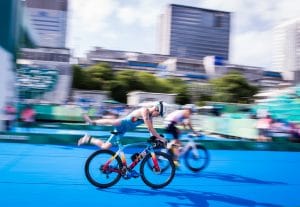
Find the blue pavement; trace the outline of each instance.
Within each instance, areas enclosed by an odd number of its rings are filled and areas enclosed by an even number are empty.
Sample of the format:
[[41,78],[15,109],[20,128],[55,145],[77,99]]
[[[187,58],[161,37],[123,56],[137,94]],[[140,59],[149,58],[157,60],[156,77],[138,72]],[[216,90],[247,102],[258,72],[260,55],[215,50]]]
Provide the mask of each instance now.
[[101,206],[106,207],[113,206],[172,207],[205,207],[209,206],[214,207],[240,206],[251,207],[260,206],[264,207],[295,206],[300,206],[300,170],[299,166],[300,160],[300,153],[294,152],[248,151],[210,150],[211,160],[209,166],[202,172],[195,174],[189,171],[183,166],[178,170],[172,183],[163,189],[155,190],[151,189],[144,184],[140,178],[127,180],[122,180],[113,187],[105,189],[97,189],[86,180],[83,169],[86,158],[98,148],[56,145],[40,145],[9,143],[0,143],[0,205],[4,207],[24,206],[33,207],[47,206],[51,207],[84,206]]

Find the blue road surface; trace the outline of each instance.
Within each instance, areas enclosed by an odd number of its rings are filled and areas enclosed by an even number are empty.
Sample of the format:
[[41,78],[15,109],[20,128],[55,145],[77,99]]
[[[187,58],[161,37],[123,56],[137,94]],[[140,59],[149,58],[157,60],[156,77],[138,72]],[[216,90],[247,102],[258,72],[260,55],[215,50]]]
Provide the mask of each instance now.
[[300,206],[300,153],[294,152],[248,151],[210,150],[211,160],[209,166],[203,171],[196,174],[189,171],[183,166],[177,171],[174,179],[170,185],[162,189],[154,190],[145,185],[140,178],[121,181],[111,188],[99,189],[91,185],[84,176],[84,164],[87,157],[98,148],[55,145],[41,145],[6,143],[0,143],[0,207],[24,206],[33,207],[55,207],[96,206],[107,207],[112,206],[173,207],[226,207],[233,206],[258,207]]

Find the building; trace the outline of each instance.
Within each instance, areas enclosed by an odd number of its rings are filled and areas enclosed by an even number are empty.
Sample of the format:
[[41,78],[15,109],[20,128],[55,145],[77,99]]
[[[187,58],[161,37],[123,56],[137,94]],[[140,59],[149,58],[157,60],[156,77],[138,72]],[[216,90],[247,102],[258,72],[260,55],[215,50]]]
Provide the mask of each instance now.
[[300,83],[300,24],[300,18],[294,19],[283,23],[275,27],[273,31],[274,33],[274,45],[272,61],[273,66],[275,70],[282,72],[284,80],[292,81],[296,83]]
[[84,67],[98,63],[106,63],[110,65],[112,69],[117,71],[124,70],[146,71],[161,77],[177,77],[189,83],[198,84],[202,87],[208,84],[209,80],[221,77],[231,71],[237,71],[244,75],[247,80],[252,84],[265,88],[272,88],[283,82],[282,77],[280,72],[270,71],[260,67],[255,67],[243,65],[230,64],[226,62],[223,64],[217,64],[213,63],[213,70],[207,70],[203,60],[179,57],[174,57],[166,55],[153,54],[149,54],[137,52],[112,50],[105,49],[97,46],[94,50],[88,52],[86,58],[77,60],[80,66]]
[[110,65],[115,71],[128,70],[145,71],[149,72],[158,76],[169,77],[177,77],[187,81],[207,81],[208,77],[206,76],[202,61],[195,59],[172,57],[166,55],[154,54],[149,54],[137,52],[126,51],[110,50],[99,47],[97,47],[93,50],[88,52],[85,59],[82,58],[78,59],[78,64],[84,67],[98,63],[106,63]]
[[229,12],[206,9],[172,4],[167,7],[165,12],[159,17],[158,40],[158,45],[159,53],[176,57],[184,57],[194,59],[202,59],[206,56],[217,56],[228,60],[229,54],[230,18],[230,14]]
[[96,46],[94,50],[88,52],[85,59],[79,58],[77,63],[82,66],[87,66],[92,65],[98,63],[106,63],[110,65],[114,70],[128,70],[147,71],[153,73],[159,73],[162,69],[160,63],[165,60],[169,58],[168,56],[153,54],[149,54],[137,52],[127,51],[112,50],[106,49]]
[[29,16],[29,20],[34,29],[36,30],[39,36],[40,41],[39,42],[39,46],[44,47],[65,48],[66,38],[67,22],[67,18],[68,0],[26,0],[25,3]]
[[21,99],[37,99],[40,101],[44,102],[59,103],[57,104],[65,103],[68,99],[70,92],[72,81],[72,75],[71,66],[69,62],[70,56],[70,50],[65,48],[37,48],[33,49],[29,48],[22,48],[20,54],[20,59],[18,59],[19,66],[17,70],[18,76],[18,82],[19,94]]
[[169,76],[180,78],[186,81],[193,82],[207,82],[209,78],[208,74],[207,74],[203,65],[203,61],[198,59],[183,58],[175,57],[171,57],[166,60],[160,63],[160,64],[164,69],[165,67],[165,76]]
[[38,48],[22,48],[20,52],[18,62],[20,66],[17,71],[19,95],[21,99],[35,99],[44,102],[59,103],[57,104],[65,103],[68,99],[70,94],[72,75],[70,60],[71,53],[69,49],[65,47],[66,39],[67,22],[68,2],[67,0],[26,0],[25,3],[27,13],[29,17],[29,22],[38,35]]

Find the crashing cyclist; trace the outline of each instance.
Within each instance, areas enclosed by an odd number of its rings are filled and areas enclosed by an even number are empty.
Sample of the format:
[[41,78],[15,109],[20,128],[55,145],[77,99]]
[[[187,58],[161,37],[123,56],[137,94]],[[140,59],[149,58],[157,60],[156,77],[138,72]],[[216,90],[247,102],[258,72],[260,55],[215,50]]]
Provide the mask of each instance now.
[[[170,133],[173,137],[173,139],[169,144],[168,148],[173,150],[172,151],[174,157],[173,157],[175,165],[179,166],[178,157],[179,157],[181,142],[179,139],[181,131],[180,130],[180,129],[176,126],[181,125],[185,128],[184,129],[188,128],[188,130],[191,130],[195,135],[199,135],[199,133],[195,131],[193,127],[192,126],[191,117],[194,112],[196,112],[196,106],[193,104],[189,104],[185,105],[180,109],[174,111],[167,115],[164,121],[165,125],[165,129],[166,133]],[[172,146],[176,146],[177,147],[172,147]]]
[[158,140],[166,144],[167,140],[160,135],[154,128],[152,120],[153,117],[157,117],[159,116],[163,117],[166,111],[166,104],[161,101],[154,103],[152,107],[142,107],[137,109],[133,111],[125,117],[120,119],[99,119],[93,120],[86,114],[84,114],[84,118],[89,124],[98,125],[109,125],[114,126],[117,133],[117,135],[113,136],[105,142],[99,139],[90,136],[86,134],[86,135],[78,140],[78,145],[87,144],[92,144],[97,146],[103,149],[107,149],[112,146],[112,142],[117,136],[122,137],[127,131],[135,129],[138,125],[145,124],[152,136],[153,136]]

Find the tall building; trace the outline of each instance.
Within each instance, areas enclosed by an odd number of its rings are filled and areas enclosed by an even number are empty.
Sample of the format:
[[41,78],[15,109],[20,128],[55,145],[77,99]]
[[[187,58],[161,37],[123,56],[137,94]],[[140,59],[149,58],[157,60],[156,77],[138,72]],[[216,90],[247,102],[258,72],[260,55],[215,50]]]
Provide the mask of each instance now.
[[28,21],[30,25],[36,32],[39,40],[38,44],[39,48],[22,48],[19,53],[19,58],[18,60],[19,66],[17,70],[18,88],[19,92],[18,94],[21,99],[36,99],[40,101],[60,103],[64,103],[68,99],[69,93],[71,89],[72,73],[70,62],[70,58],[71,54],[69,49],[65,47],[66,39],[66,35],[68,4],[68,0],[26,0],[25,3],[27,14],[29,17]]
[[218,56],[228,60],[229,54],[230,19],[230,12],[220,11],[172,4],[167,7],[166,12],[160,15],[158,33],[158,49],[160,54],[169,55],[177,57],[182,57],[200,59],[206,56]]
[[274,28],[273,33],[274,35],[272,64],[275,69],[282,72],[284,79],[289,81],[300,82],[300,18],[296,19],[290,20],[279,25]]
[[65,48],[66,38],[67,16],[68,0],[26,0],[25,5],[26,3],[27,11],[28,11],[31,23],[34,29],[36,29],[40,39],[39,46],[44,47]]

